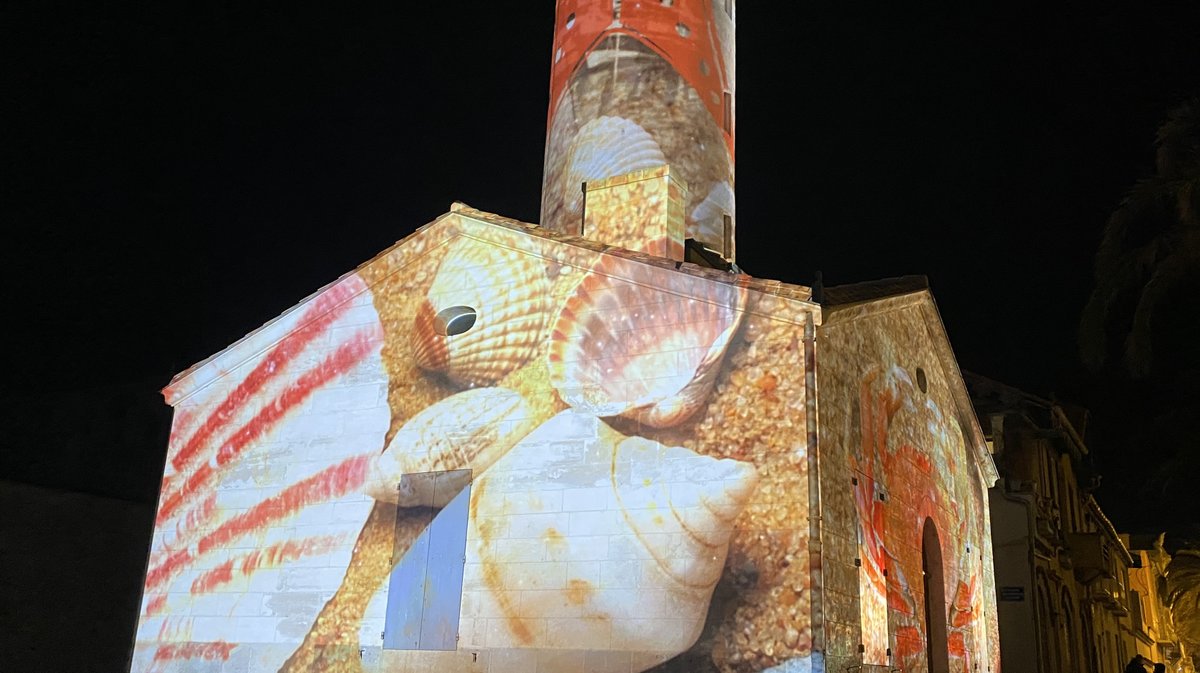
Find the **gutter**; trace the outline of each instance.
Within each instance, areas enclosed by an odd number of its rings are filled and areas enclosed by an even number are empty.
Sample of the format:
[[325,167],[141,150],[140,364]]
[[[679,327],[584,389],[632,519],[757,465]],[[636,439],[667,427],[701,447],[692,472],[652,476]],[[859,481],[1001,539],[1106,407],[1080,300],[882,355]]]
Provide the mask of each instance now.
[[817,416],[818,412],[816,386],[816,355],[815,351],[816,331],[812,312],[807,312],[803,337],[805,361],[806,428],[807,434],[809,497],[809,544],[810,564],[812,576],[810,586],[810,621],[813,651],[822,654],[826,651],[826,639],[823,603],[823,552],[822,535],[823,525],[820,468],[820,454]]

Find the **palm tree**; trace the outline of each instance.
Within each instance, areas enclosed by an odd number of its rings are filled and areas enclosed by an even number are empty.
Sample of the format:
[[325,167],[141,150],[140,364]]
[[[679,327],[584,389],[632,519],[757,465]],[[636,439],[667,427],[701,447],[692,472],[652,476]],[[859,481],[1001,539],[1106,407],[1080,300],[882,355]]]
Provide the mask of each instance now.
[[[1163,309],[1178,298],[1178,293],[1200,281],[1200,99],[1194,99],[1172,110],[1157,134],[1156,175],[1139,182],[1109,219],[1095,260],[1095,288],[1084,311],[1080,331],[1081,354],[1086,365],[1097,371],[1118,358],[1134,378],[1147,378],[1156,364],[1155,348],[1163,339],[1156,328],[1163,320]],[[1190,306],[1197,306],[1193,294]]]
[[1166,569],[1167,588],[1167,600],[1170,607],[1177,636],[1186,643],[1192,654],[1194,665],[1200,665],[1200,625],[1200,550],[1192,550],[1178,551]]
[[1200,539],[1200,523],[1189,517],[1170,522],[1164,520],[1172,512],[1195,511],[1194,475],[1200,474],[1200,395],[1196,393],[1200,375],[1200,98],[1196,98],[1172,110],[1156,135],[1156,174],[1137,183],[1107,221],[1095,261],[1095,286],[1082,316],[1079,334],[1080,353],[1084,362],[1097,376],[1091,391],[1093,409],[1100,412],[1102,454],[1121,490],[1112,494],[1125,501],[1109,501],[1125,510],[1137,528],[1155,529],[1165,524],[1174,536]]

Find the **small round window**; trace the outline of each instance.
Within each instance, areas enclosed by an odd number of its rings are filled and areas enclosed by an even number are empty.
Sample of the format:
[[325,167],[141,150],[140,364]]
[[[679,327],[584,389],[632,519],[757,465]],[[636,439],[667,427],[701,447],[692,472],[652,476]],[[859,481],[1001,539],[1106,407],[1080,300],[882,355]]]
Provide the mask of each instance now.
[[927,393],[928,383],[926,373],[923,368],[918,367],[916,370],[916,382],[918,387],[922,393]]
[[436,327],[438,332],[445,336],[454,336],[462,334],[471,329],[476,322],[477,314],[474,308],[466,306],[452,306],[438,312],[436,318]]

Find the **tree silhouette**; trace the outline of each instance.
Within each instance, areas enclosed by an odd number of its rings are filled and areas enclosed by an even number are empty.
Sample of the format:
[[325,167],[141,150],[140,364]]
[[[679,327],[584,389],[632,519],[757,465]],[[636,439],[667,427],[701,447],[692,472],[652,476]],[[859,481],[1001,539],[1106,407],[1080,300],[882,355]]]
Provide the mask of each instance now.
[[[1104,446],[1106,472],[1121,484],[1120,496],[1137,527],[1160,530],[1165,523],[1177,541],[1200,540],[1200,522],[1171,512],[1195,511],[1194,481],[1200,470],[1200,401],[1200,283],[1200,99],[1194,99],[1170,111],[1157,133],[1155,175],[1138,182],[1107,221],[1095,260],[1095,286],[1082,315],[1079,334],[1080,355],[1096,376],[1092,405],[1107,418],[1097,418],[1106,431],[1100,441]],[[1179,521],[1166,522],[1171,515]]]
[[[1095,286],[1083,314],[1080,332],[1081,354],[1086,365],[1097,371],[1119,358],[1127,372],[1137,379],[1152,375],[1155,366],[1174,367],[1155,352],[1175,340],[1168,334],[1159,334],[1166,309],[1181,298],[1180,293],[1200,282],[1200,99],[1194,99],[1172,110],[1157,132],[1156,175],[1139,182],[1109,219],[1095,260]],[[1191,311],[1196,311],[1195,295],[1190,296]]]

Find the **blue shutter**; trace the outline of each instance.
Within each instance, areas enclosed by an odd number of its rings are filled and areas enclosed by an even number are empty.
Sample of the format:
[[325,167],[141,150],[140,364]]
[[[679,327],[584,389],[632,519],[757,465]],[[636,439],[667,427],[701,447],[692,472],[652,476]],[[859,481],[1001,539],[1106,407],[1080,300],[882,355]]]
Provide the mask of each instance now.
[[[383,645],[385,649],[426,650],[457,650],[470,492],[469,482],[433,519],[392,571],[389,582]],[[464,480],[462,470],[455,473],[433,473],[436,483],[459,484]]]

